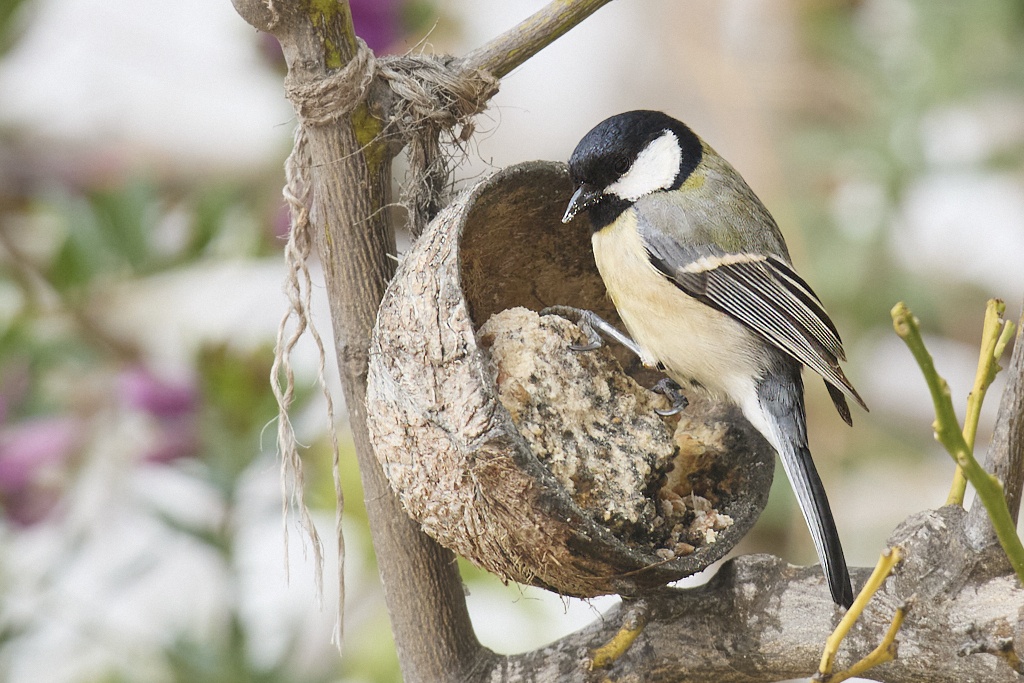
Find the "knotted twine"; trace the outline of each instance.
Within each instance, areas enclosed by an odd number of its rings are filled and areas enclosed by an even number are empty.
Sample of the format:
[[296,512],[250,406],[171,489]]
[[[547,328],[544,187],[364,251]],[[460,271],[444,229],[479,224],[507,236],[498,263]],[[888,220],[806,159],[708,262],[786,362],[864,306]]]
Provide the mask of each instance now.
[[[443,133],[454,143],[468,140],[473,130],[472,119],[498,90],[498,79],[483,71],[459,69],[452,57],[417,54],[379,58],[358,37],[356,54],[344,68],[324,78],[300,83],[288,77],[285,82],[286,92],[299,118],[292,151],[286,161],[283,194],[289,209],[291,227],[284,254],[287,272],[284,288],[289,304],[278,329],[271,383],[279,407],[277,443],[281,458],[281,477],[286,573],[288,569],[288,516],[292,506],[299,511],[300,522],[313,547],[318,594],[322,595],[323,546],[303,499],[304,471],[288,409],[294,401],[295,383],[290,358],[295,345],[308,329],[318,351],[317,381],[325,399],[333,456],[333,474],[336,497],[336,526],[339,592],[338,613],[334,641],[341,648],[344,599],[344,541],[342,531],[344,500],[340,481],[338,437],[334,426],[334,404],[325,380],[326,348],[311,316],[311,276],[307,264],[313,245],[311,217],[312,189],[309,174],[312,162],[305,134],[309,127],[335,125],[367,100],[374,85],[387,86],[391,95],[382,98],[386,111],[382,136],[397,149],[408,146],[410,173],[402,192],[402,203],[407,207],[412,234],[417,237],[440,208],[449,174],[450,159],[439,142]],[[450,133],[458,126],[461,130],[457,137]]]

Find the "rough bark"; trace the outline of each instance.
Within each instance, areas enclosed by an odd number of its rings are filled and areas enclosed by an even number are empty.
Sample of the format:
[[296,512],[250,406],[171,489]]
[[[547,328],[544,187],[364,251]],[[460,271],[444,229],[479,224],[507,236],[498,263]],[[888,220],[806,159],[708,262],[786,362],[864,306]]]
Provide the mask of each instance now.
[[[688,590],[666,590],[650,602],[656,606],[647,627],[623,658],[601,674],[614,681],[745,683],[807,677],[817,669],[822,644],[841,617],[824,588],[818,567],[796,568],[770,555],[753,555],[733,559],[705,586]],[[1024,592],[1011,574],[991,574],[991,568],[1002,564],[995,558],[972,554],[963,531],[964,510],[951,507],[910,517],[891,538],[908,552],[904,565],[877,596],[840,650],[836,668],[845,668],[875,648],[882,637],[897,606],[908,602],[912,606],[898,638],[898,659],[868,672],[867,677],[888,683],[947,683],[1019,681],[1011,662],[1019,665],[1011,643],[1021,634],[1017,614],[1024,605]],[[603,679],[586,668],[586,650],[610,638],[621,623],[623,608],[616,608],[585,629],[546,648],[496,662],[488,681],[592,681]],[[855,584],[861,585],[869,572],[864,568],[851,571]],[[963,564],[949,559],[972,558]]]

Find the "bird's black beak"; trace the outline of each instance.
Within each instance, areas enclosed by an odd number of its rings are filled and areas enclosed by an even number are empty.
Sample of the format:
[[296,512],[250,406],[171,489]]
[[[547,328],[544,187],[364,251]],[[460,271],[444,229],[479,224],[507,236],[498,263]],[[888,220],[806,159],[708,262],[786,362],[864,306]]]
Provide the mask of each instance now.
[[596,189],[590,186],[583,184],[578,187],[574,193],[569,203],[562,220],[563,223],[567,223],[573,219],[578,212],[596,203],[600,198],[602,194],[601,190]]

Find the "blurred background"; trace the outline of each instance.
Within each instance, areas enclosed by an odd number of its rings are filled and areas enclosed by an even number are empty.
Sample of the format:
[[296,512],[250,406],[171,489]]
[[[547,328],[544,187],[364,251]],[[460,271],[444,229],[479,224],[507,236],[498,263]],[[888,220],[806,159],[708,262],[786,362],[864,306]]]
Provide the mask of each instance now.
[[[331,646],[334,598],[329,580],[320,606],[310,556],[296,528],[285,556],[269,374],[276,327],[284,311],[282,249],[288,225],[280,194],[295,119],[282,91],[283,64],[276,42],[242,22],[227,0],[141,3],[124,0],[0,0],[0,678],[12,682],[397,682],[398,672],[365,523],[353,453],[343,433],[342,473],[347,495],[347,618],[343,657]],[[660,108],[687,122],[739,170],[779,220],[798,268],[830,310],[849,350],[848,373],[872,409],[848,429],[835,414],[819,381],[808,382],[811,442],[852,564],[872,565],[893,528],[910,513],[943,504],[954,467],[931,439],[931,401],[911,357],[892,332],[889,309],[904,299],[921,320],[940,371],[949,379],[960,414],[973,377],[986,298],[1003,297],[1015,321],[1024,295],[1024,5],[1015,0],[635,0],[612,3],[504,80],[456,176],[465,181],[523,159],[566,159],[580,137],[601,118],[631,108]],[[352,0],[356,29],[379,54],[420,50],[463,54],[540,8],[541,0]],[[613,599],[579,602],[500,582],[464,565],[471,612],[483,643],[502,653],[535,647],[598,617]],[[307,498],[329,540],[333,500],[323,404],[316,399],[314,350],[304,345],[297,354],[300,394],[295,418],[309,471]],[[772,552],[800,565],[815,562],[813,549],[785,480],[779,477],[769,506],[741,552]],[[977,443],[987,445],[1001,383],[991,393]],[[329,335],[326,303],[316,300],[318,327]]]

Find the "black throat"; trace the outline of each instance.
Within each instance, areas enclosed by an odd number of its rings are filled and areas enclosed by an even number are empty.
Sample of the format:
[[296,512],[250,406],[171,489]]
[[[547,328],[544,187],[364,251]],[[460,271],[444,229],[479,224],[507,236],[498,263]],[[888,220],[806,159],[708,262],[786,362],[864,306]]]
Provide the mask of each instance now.
[[591,232],[596,233],[613,222],[626,210],[632,206],[632,202],[625,200],[614,195],[606,195],[601,196],[599,201],[587,208],[588,215],[591,225]]

